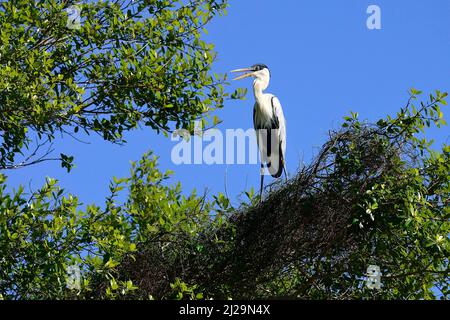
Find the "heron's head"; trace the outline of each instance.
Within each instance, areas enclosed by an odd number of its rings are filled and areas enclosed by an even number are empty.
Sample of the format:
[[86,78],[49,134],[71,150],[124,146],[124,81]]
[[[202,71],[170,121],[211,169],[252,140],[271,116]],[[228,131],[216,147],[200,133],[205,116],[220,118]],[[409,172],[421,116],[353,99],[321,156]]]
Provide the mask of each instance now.
[[270,73],[269,69],[266,65],[262,64],[256,64],[248,68],[244,68],[230,71],[234,73],[241,72],[245,73],[233,79],[234,80],[238,80],[243,79],[248,77],[252,77],[258,80],[268,83],[270,78]]

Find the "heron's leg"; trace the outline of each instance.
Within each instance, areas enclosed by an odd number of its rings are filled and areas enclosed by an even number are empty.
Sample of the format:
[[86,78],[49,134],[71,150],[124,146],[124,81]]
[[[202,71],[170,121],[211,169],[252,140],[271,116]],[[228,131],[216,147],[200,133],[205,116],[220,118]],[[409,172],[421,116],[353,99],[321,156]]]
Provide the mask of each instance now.
[[263,185],[264,177],[264,172],[265,174],[264,166],[265,165],[261,164],[260,173],[260,178],[261,176],[260,183],[260,203],[262,200]]

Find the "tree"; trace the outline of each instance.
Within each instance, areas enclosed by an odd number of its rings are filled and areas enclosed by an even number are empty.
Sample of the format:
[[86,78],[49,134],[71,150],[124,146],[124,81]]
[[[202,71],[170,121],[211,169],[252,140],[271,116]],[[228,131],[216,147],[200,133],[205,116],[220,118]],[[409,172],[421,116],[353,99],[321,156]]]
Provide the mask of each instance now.
[[[57,132],[77,138],[82,132],[100,134],[105,140],[116,143],[124,143],[123,132],[144,125],[164,134],[175,128],[193,129],[194,120],[209,121],[210,112],[223,106],[223,101],[230,95],[224,91],[225,77],[211,73],[211,67],[216,55],[212,45],[202,41],[201,36],[210,20],[215,16],[225,13],[226,0],[179,0],[91,1],[78,5],[73,1],[43,1],[33,2],[16,0],[0,3],[0,147],[0,170],[15,169],[47,160],[57,160],[70,171],[74,158],[69,155],[52,156],[52,143]],[[82,273],[102,265],[104,271],[118,263],[113,259],[134,248],[123,234],[129,226],[108,198],[106,209],[93,205],[81,212],[77,197],[68,195],[50,178],[40,190],[25,192],[23,187],[6,194],[6,176],[1,173],[0,290],[1,298],[53,298],[65,296],[66,269],[73,262],[84,261]],[[74,4],[78,7],[81,17],[79,25],[73,25],[68,10]],[[237,91],[230,98],[239,98],[242,92]],[[160,171],[145,173],[158,176]],[[179,197],[179,188],[172,191]]]
[[[262,202],[249,191],[245,193],[249,199],[238,208],[232,207],[229,200],[221,193],[210,200],[194,193],[187,197],[182,196],[180,184],[169,186],[164,182],[171,174],[158,171],[156,158],[149,153],[132,166],[130,177],[113,180],[104,206],[92,205],[81,211],[79,201],[75,196],[67,195],[51,180],[41,189],[28,196],[21,190],[9,193],[5,192],[5,177],[1,178],[0,215],[0,295],[6,299],[45,298],[110,299],[140,298],[144,299],[261,298],[378,299],[433,299],[438,291],[442,297],[448,298],[450,294],[448,287],[450,272],[448,265],[449,248],[450,148],[444,145],[440,151],[431,149],[429,141],[417,135],[433,123],[439,126],[445,124],[440,107],[445,104],[446,93],[437,93],[415,107],[418,91],[412,89],[410,101],[394,118],[388,117],[372,124],[359,121],[355,113],[345,119],[341,129],[332,133],[315,160],[287,183],[273,186],[267,198]],[[369,290],[365,284],[365,271],[371,263],[381,267],[382,290]],[[81,270],[81,286],[75,290],[65,287],[68,265],[77,265]],[[126,198],[119,195],[128,189]]]
[[[149,0],[91,1],[78,4],[81,14],[80,25],[71,28],[68,24],[67,10],[74,1],[39,1],[15,0],[0,3],[0,125],[1,140],[0,151],[0,169],[17,168],[47,159],[60,160],[63,166],[70,170],[73,158],[65,155],[55,158],[50,157],[43,147],[53,140],[57,131],[74,137],[82,132],[100,134],[106,141],[123,142],[122,133],[141,124],[163,132],[176,128],[193,129],[193,121],[201,118],[205,121],[210,112],[223,106],[223,100],[229,95],[223,91],[224,76],[211,74],[211,65],[216,56],[212,45],[201,40],[201,35],[206,25],[214,16],[225,12],[226,0]],[[24,154],[20,161],[15,161],[18,154]],[[35,150],[31,145],[36,135]]]
[[[31,194],[25,194],[22,188],[11,193],[6,193],[6,177],[0,174],[0,298],[9,299],[54,299],[83,297],[94,298],[110,298],[121,297],[139,288],[132,281],[115,278],[116,271],[126,255],[135,253],[138,244],[147,243],[159,251],[167,243],[177,243],[180,248],[193,243],[196,234],[200,234],[215,221],[220,225],[222,221],[220,213],[213,221],[210,216],[214,205],[205,202],[205,198],[196,196],[194,192],[188,197],[182,196],[180,184],[171,187],[163,185],[164,180],[168,179],[170,172],[162,173],[157,168],[157,158],[150,153],[143,156],[138,164],[133,164],[130,178],[118,179],[114,178],[110,186],[111,195],[106,199],[105,207],[90,205],[84,210],[79,209],[81,205],[78,198],[72,195],[66,195],[53,179],[48,179],[44,186]],[[67,270],[69,266],[78,266],[82,275],[78,290],[72,291],[67,286]],[[129,191],[128,201],[121,203],[117,200],[119,193],[126,187]],[[168,251],[167,258],[172,263],[180,257]],[[162,270],[154,277],[163,277]],[[101,293],[93,290],[101,286]]]

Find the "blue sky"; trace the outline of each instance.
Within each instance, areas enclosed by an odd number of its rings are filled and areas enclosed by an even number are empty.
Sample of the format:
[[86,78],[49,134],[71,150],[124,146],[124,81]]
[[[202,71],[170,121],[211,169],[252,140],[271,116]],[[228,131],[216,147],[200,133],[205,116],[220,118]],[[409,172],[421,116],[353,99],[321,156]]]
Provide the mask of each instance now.
[[[231,0],[227,16],[218,18],[208,27],[209,33],[205,39],[215,44],[219,55],[214,67],[214,72],[223,73],[235,68],[249,66],[255,63],[265,63],[271,68],[272,79],[268,92],[276,94],[282,103],[287,123],[287,167],[292,176],[302,161],[307,163],[326,139],[328,130],[339,126],[343,117],[351,111],[359,112],[361,118],[374,121],[389,114],[394,114],[407,100],[407,90],[412,87],[428,92],[438,89],[442,91],[450,91],[450,0],[383,1],[343,0],[287,0],[283,1],[255,0]],[[55,162],[44,163],[20,170],[7,172],[10,186],[22,184],[36,187],[43,184],[46,176],[56,178],[67,191],[77,195],[83,203],[102,203],[108,192],[108,183],[113,176],[128,176],[131,160],[138,160],[147,150],[153,150],[160,158],[161,169],[175,170],[172,182],[181,181],[185,193],[197,188],[200,193],[207,189],[210,195],[225,191],[226,176],[228,196],[235,199],[240,192],[251,187],[259,188],[259,165],[174,165],[171,161],[171,150],[176,143],[148,129],[131,131],[125,135],[128,142],[124,147],[110,144],[94,136],[85,139],[90,144],[83,144],[70,138],[57,139],[54,152],[74,155],[76,167],[69,175]],[[250,91],[246,101],[227,101],[224,108],[216,113],[223,120],[218,129],[252,128],[253,96]],[[366,27],[367,7],[373,3],[381,8],[382,30],[370,30]],[[440,130],[431,130],[429,135],[440,144],[449,140],[450,130],[446,127]],[[251,88],[251,79],[232,84],[232,89],[242,85]],[[450,113],[448,109],[443,111],[449,121]]]

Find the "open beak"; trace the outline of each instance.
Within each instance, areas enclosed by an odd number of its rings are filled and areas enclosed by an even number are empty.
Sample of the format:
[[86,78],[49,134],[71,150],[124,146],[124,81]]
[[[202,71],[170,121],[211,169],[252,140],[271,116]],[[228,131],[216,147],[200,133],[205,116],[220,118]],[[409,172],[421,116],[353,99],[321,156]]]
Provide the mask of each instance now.
[[246,72],[246,73],[237,77],[231,80],[240,80],[249,77],[253,76],[254,72],[255,71],[251,68],[241,68],[243,69],[238,69],[230,71],[233,73],[242,72]]

